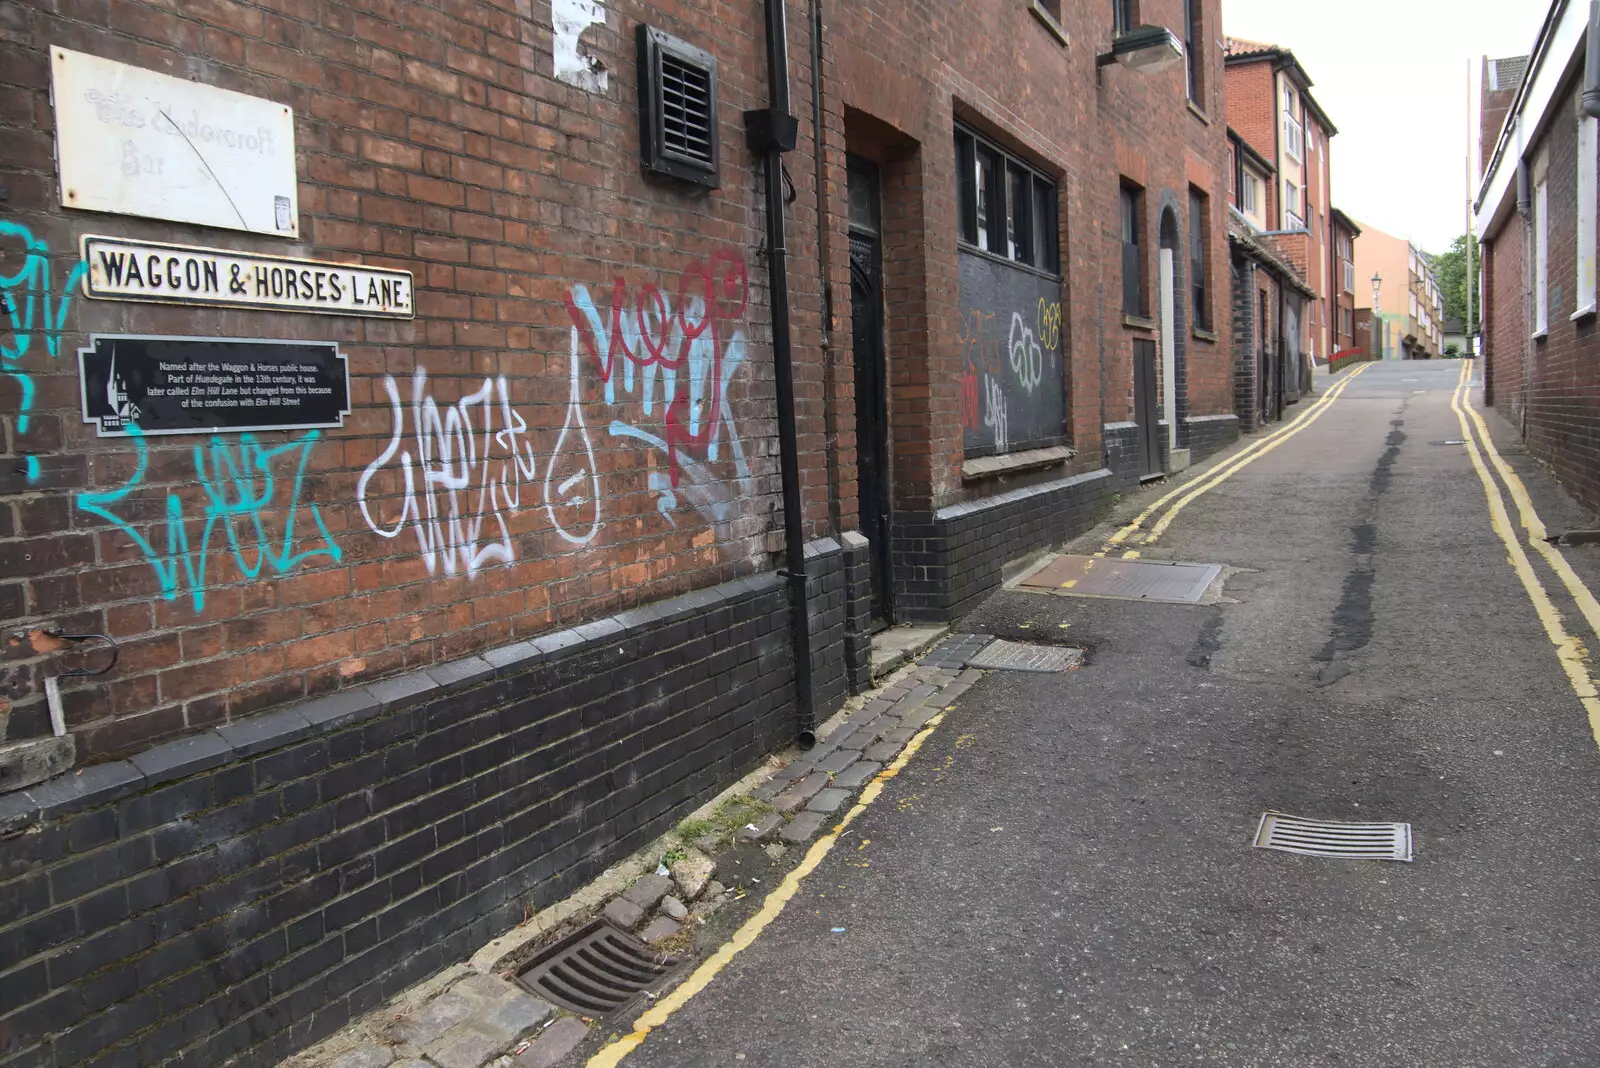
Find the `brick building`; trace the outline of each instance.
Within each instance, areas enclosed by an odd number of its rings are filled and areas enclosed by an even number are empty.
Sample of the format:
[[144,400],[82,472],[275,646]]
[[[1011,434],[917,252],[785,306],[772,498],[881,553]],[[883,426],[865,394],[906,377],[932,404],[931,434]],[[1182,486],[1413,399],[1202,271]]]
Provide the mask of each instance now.
[[1305,306],[1303,320],[1298,323],[1299,355],[1307,361],[1301,388],[1309,388],[1311,362],[1326,362],[1334,344],[1337,303],[1331,269],[1333,244],[1330,157],[1331,139],[1339,132],[1311,94],[1312,80],[1290,50],[1276,45],[1229,37],[1225,42],[1229,125],[1272,162],[1276,170],[1275,210],[1266,231],[1315,295]]
[[[1596,326],[1596,216],[1600,191],[1600,121],[1585,101],[1584,83],[1600,78],[1600,71],[1585,73],[1585,45],[1593,28],[1583,5],[1556,3],[1551,6],[1530,57],[1487,62],[1482,104],[1485,117],[1484,174],[1475,204],[1475,229],[1483,256],[1481,283],[1485,398],[1521,430],[1531,452],[1550,464],[1566,487],[1589,508],[1600,509],[1600,339]],[[1488,124],[1495,115],[1503,117],[1495,131]]]
[[1154,0],[1114,5],[1000,0],[935,12],[886,3],[789,5],[787,46],[774,46],[761,0],[519,0],[441,8],[414,1],[156,4],[21,10],[0,32],[0,277],[10,329],[0,337],[5,436],[0,502],[0,614],[7,636],[0,695],[0,1056],[22,1063],[269,1064],[464,953],[646,842],[865,685],[871,621],[953,619],[998,585],[1002,565],[1089,527],[1117,492],[1236,437],[1220,11],[1216,0]]
[[1341,210],[1334,208],[1328,213],[1331,238],[1327,251],[1329,258],[1331,337],[1331,353],[1336,356],[1341,352],[1364,348],[1357,339],[1356,322],[1356,289],[1358,282],[1355,266],[1355,244],[1363,231]]

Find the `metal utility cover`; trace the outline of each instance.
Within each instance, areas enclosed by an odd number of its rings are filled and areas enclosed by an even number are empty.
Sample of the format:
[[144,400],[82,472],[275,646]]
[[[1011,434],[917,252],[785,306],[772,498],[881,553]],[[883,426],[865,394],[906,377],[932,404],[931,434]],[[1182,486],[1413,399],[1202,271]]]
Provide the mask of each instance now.
[[997,670],[1011,670],[1044,673],[1059,673],[1082,663],[1082,652],[1077,648],[1034,645],[997,639],[967,661],[969,667]]
[[1393,860],[1409,862],[1413,860],[1411,827],[1409,823],[1351,823],[1308,819],[1268,810],[1262,816],[1253,845],[1257,848],[1273,849],[1311,856],[1340,859]]
[[1185,563],[1069,555],[1058,557],[1021,582],[1022,586],[1064,594],[1191,604],[1198,603],[1209,586],[1221,574],[1221,565]]
[[659,986],[687,962],[655,951],[636,938],[604,921],[595,921],[545,951],[517,977],[519,983],[535,995],[565,1009],[585,1016],[602,1017],[626,1011],[646,989]]

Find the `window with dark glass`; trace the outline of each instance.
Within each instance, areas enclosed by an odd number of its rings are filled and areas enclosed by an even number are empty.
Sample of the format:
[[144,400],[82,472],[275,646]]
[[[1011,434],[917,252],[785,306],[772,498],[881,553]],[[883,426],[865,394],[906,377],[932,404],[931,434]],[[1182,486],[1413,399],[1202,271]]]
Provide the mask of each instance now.
[[1202,0],[1185,0],[1185,57],[1187,72],[1187,97],[1202,109],[1203,71],[1204,49],[1201,22]]
[[1058,269],[1057,240],[1058,224],[1056,184],[1037,170],[965,129],[957,129],[955,142],[958,173],[958,236],[961,242],[993,255],[1055,273]]
[[1034,0],[1046,13],[1059,22],[1061,15],[1061,0]]
[[1207,197],[1191,187],[1190,194],[1190,223],[1189,252],[1191,281],[1193,325],[1199,329],[1210,329],[1209,301],[1206,282],[1206,259],[1209,203]]
[[1142,261],[1140,245],[1140,235],[1143,191],[1132,185],[1122,185],[1120,192],[1122,243],[1122,274],[1123,312],[1129,315],[1145,315],[1145,299],[1142,281]]
[[1114,35],[1121,35],[1132,29],[1135,23],[1134,0],[1112,0]]

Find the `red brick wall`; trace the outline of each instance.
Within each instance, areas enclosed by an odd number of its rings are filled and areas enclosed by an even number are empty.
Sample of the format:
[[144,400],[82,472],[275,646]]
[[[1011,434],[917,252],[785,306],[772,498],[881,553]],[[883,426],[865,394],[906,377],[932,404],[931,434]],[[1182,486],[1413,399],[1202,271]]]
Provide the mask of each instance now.
[[[1224,211],[1227,177],[1219,47],[1207,49],[1204,119],[1186,107],[1183,69],[1148,76],[1112,67],[1095,76],[1092,54],[1110,44],[1110,11],[1095,5],[1066,5],[1061,24],[1074,45],[1065,49],[1020,1],[958,6],[875,2],[829,6],[828,50],[839,78],[830,85],[856,122],[853,149],[885,160],[885,244],[894,494],[897,507],[917,509],[983,496],[1030,481],[1029,477],[963,482],[953,126],[959,118],[1060,180],[1063,339],[1069,397],[1069,436],[1079,455],[1067,471],[1101,467],[1101,423],[1131,418],[1131,339],[1145,334],[1121,325],[1118,173],[1107,147],[1144,160],[1139,180],[1150,190],[1144,240],[1155,249],[1159,193],[1170,189],[1186,236],[1188,184],[1198,176],[1211,201],[1212,327],[1221,339],[1230,336]],[[1217,344],[1189,338],[1189,412],[1205,414],[1231,411],[1231,378],[1226,341]],[[1182,0],[1145,0],[1139,19],[1181,27]],[[1206,4],[1208,40],[1220,29],[1220,8]],[[1151,256],[1146,288],[1154,292],[1155,258]],[[835,316],[847,317],[848,304],[836,297]],[[847,280],[836,274],[835,292],[846,293]],[[1031,478],[1060,477],[1060,467]]]
[[[1230,64],[1226,69],[1227,121],[1247,142],[1267,159],[1276,162],[1278,146],[1272,64],[1268,59],[1260,61]],[[1268,219],[1276,227],[1276,197]]]
[[1600,508],[1600,328],[1593,313],[1573,321],[1579,300],[1576,293],[1577,177],[1576,86],[1574,82],[1551,104],[1556,117],[1530,151],[1536,183],[1542,175],[1548,183],[1548,283],[1549,289],[1548,336],[1529,342],[1530,325],[1524,317],[1522,219],[1516,215],[1493,236],[1488,329],[1494,400],[1524,420],[1527,442],[1534,454],[1549,462],[1562,482],[1589,508]]
[[[18,236],[0,236],[0,277],[37,267],[60,294],[82,234],[99,233],[406,269],[415,273],[417,318],[403,322],[71,299],[60,327],[3,369],[28,373],[37,387],[26,428],[8,414],[0,498],[0,625],[9,635],[0,681],[4,739],[46,733],[41,679],[73,664],[32,631],[108,632],[124,649],[115,673],[65,687],[68,722],[92,760],[285,702],[462,655],[775,564],[782,545],[761,172],[744,143],[740,112],[766,104],[762,9],[757,0],[618,0],[583,38],[610,75],[602,94],[554,78],[549,4],[518,0],[435,6],[412,0],[116,2],[20,8],[0,26],[0,181],[11,188],[5,214],[45,250],[30,258]],[[1131,338],[1120,312],[1119,160],[1135,160],[1149,196],[1145,242],[1155,249],[1161,196],[1169,192],[1185,239],[1191,182],[1210,195],[1212,326],[1221,343],[1187,336],[1189,413],[1231,411],[1221,50],[1208,46],[1201,113],[1186,106],[1183,68],[1154,75],[1093,66],[1110,37],[1110,9],[1079,4],[1064,13],[1067,49],[1017,0],[965,6],[878,1],[826,5],[823,123],[830,320],[821,321],[806,7],[790,8],[791,109],[802,118],[799,150],[789,155],[788,245],[807,536],[855,527],[855,449],[845,188],[846,125],[867,119],[884,161],[891,428],[896,505],[924,509],[1102,465],[1101,423],[1131,418]],[[56,207],[47,49],[52,43],[280,101],[294,107],[301,234],[299,242]],[[958,115],[1060,179],[1063,339],[1073,463],[1018,478],[963,481],[952,128]],[[348,358],[353,409],[343,428],[319,433],[97,440],[80,418],[73,354],[91,331],[336,340]],[[604,381],[610,349],[579,308],[587,293],[606,332],[618,293],[628,308],[705,289],[718,290],[717,349],[729,373],[716,433],[678,453],[609,430],[615,421],[664,436],[662,381],[646,414],[642,379]],[[719,58],[722,188],[707,193],[644,178],[639,167],[633,29],[643,18]],[[431,414],[498,420],[476,443],[515,452],[456,469],[456,490],[421,476]],[[228,517],[206,489],[216,463],[271,468],[277,497]],[[1180,26],[1182,0],[1146,0],[1140,19]],[[17,413],[21,380],[0,375],[0,404]],[[1206,2],[1206,40],[1220,36],[1220,5]]]
[[[60,332],[15,363],[38,386],[25,433],[9,414],[0,509],[0,623],[11,636],[0,673],[0,720],[9,739],[47,733],[40,679],[70,664],[26,632],[46,627],[112,634],[123,648],[114,674],[66,689],[66,712],[84,758],[108,755],[314,693],[456,656],[774,564],[780,508],[760,173],[743,141],[740,112],[767,101],[759,3],[607,4],[607,24],[585,34],[609,70],[609,90],[594,94],[553,78],[549,4],[515,0],[454,5],[198,1],[175,6],[120,0],[16,9],[0,31],[0,179],[11,188],[4,219],[22,225],[49,255],[28,260],[20,237],[0,237],[0,276],[35,262],[61,292],[81,233],[103,233],[401,268],[415,272],[417,318],[403,322],[71,299]],[[294,107],[302,238],[300,242],[56,208],[46,45],[64,46],[280,101]],[[337,340],[349,360],[353,410],[343,427],[309,439],[296,434],[98,440],[79,418],[74,353],[89,331]],[[662,436],[664,395],[646,415],[640,382],[608,399],[601,375],[608,348],[575,326],[567,304],[587,290],[607,324],[614,299],[699,292],[709,273],[718,295],[717,362],[732,369],[719,428],[674,464],[662,449],[608,433],[613,418]],[[639,169],[633,28],[641,17],[719,56],[723,187],[709,193],[647,180]],[[811,168],[796,153],[788,169],[800,195],[788,211],[800,424],[811,535],[824,530],[829,490]],[[429,434],[412,402],[431,399],[444,420],[453,410],[496,432],[455,493],[424,481],[420,448]],[[279,497],[248,515],[207,523],[204,462],[273,465]],[[795,111],[809,117],[805,35],[792,26]],[[18,378],[0,376],[3,410],[19,411]],[[579,505],[565,504],[559,487],[578,474]],[[288,468],[309,453],[297,500]],[[409,452],[417,479],[408,491],[401,460]],[[579,403],[568,411],[570,374],[577,373]],[[37,457],[39,477],[25,478],[26,454]],[[122,524],[85,510],[97,502]]]

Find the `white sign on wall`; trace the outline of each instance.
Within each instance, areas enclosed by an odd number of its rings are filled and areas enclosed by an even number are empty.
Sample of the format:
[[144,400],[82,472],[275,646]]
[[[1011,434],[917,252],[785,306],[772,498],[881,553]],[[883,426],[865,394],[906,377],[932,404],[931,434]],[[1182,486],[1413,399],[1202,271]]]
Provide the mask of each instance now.
[[227,250],[91,235],[82,237],[82,258],[90,267],[84,277],[84,293],[95,298],[411,319],[414,313],[411,272],[374,267],[270,256]]
[[53,46],[52,80],[61,204],[66,207],[168,220],[287,237],[298,237],[293,112],[286,105]]

